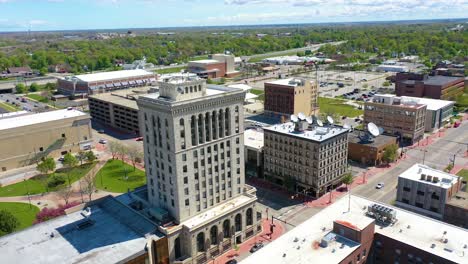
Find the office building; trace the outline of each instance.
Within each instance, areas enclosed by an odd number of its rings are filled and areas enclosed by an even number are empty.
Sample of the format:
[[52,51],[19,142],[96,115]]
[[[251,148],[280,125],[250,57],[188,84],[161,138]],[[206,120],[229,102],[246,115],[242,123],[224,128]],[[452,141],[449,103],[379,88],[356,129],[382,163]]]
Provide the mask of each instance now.
[[[456,206],[458,199],[454,197],[460,192],[462,184],[462,179],[461,177],[440,171],[421,164],[416,164],[398,176],[398,181],[396,205],[405,209],[421,214],[441,220],[445,218],[445,212],[446,206],[452,199],[455,202],[451,204]],[[464,197],[462,193],[460,197]],[[468,204],[466,201],[465,206]]]
[[90,114],[93,120],[121,131],[139,136],[140,134],[140,130],[138,112],[138,108],[136,100],[140,96],[157,91],[157,87],[143,87],[141,88],[137,88],[114,91],[110,93],[106,93],[91,95],[88,98]]
[[209,78],[207,79],[225,77],[230,78],[235,77],[241,73],[235,69],[235,58],[233,55],[221,54],[213,54],[210,59],[191,61],[188,64],[188,70],[190,73],[194,73],[203,78]]
[[33,263],[39,264],[60,263],[85,263],[89,264],[106,263],[114,263],[137,264],[168,263],[167,238],[157,230],[158,226],[149,219],[133,210],[130,204],[125,203],[127,194],[115,197],[107,196],[97,200],[68,209],[66,215],[55,218],[15,233],[0,237],[0,253],[2,257],[2,263],[28,264]]
[[269,82],[265,82],[264,86],[265,96],[265,115],[289,117],[292,114],[304,113],[305,115],[309,115],[318,110],[317,95],[318,97],[317,87],[315,83],[302,78],[293,78],[289,79],[283,79]]
[[57,89],[60,93],[73,96],[78,95],[87,95],[108,92],[116,90],[139,87],[146,86],[157,81],[154,73],[139,69],[135,70],[126,70],[86,74],[69,77],[59,78],[57,82]]
[[435,99],[425,98],[421,98],[404,96],[401,98],[405,98],[415,101],[419,104],[425,104],[427,107],[425,125],[425,132],[432,132],[442,127],[449,122],[453,114],[453,110],[455,102],[451,101]]
[[266,178],[289,189],[316,197],[319,197],[328,191],[340,185],[342,177],[347,172],[348,133],[348,129],[336,126],[321,127],[317,127],[303,120],[276,125],[269,127],[264,127],[264,173]]
[[395,97],[394,95],[382,94],[383,95],[377,94],[371,101],[365,102],[364,113],[364,121],[366,125],[371,122],[384,129],[385,134],[393,135],[398,137],[400,141],[411,144],[423,138],[425,127],[426,114],[427,106],[416,101],[408,98]]
[[139,97],[137,102],[140,112],[141,131],[144,137],[145,164],[148,183],[147,200],[158,214],[167,214],[172,220],[173,225],[167,224],[164,233],[168,238],[169,258],[172,263],[204,263],[261,231],[261,215],[255,208],[256,201],[255,188],[245,185],[244,169],[243,106],[245,94],[244,90],[217,86],[207,86],[206,81],[197,77],[179,76],[159,82],[159,94],[151,94]]
[[91,149],[92,137],[89,115],[79,111],[65,109],[34,114],[20,115],[13,115],[0,119],[0,160],[0,168],[3,171],[34,164],[45,156],[56,158],[69,152],[77,152],[81,150]]
[[263,167],[264,163],[263,156],[264,138],[264,134],[262,129],[258,128],[259,129],[248,129],[244,131],[244,141],[245,149],[244,154],[245,156],[246,176],[251,177],[256,177],[263,178]]
[[376,166],[382,164],[384,153],[386,148],[393,145],[397,145],[397,138],[393,136],[384,135],[380,135],[369,141],[369,137],[366,137],[367,131],[354,130],[348,134],[348,158],[364,165]]
[[443,264],[468,263],[467,247],[468,243],[468,230],[448,224],[388,205],[377,203],[367,199],[352,195],[343,197],[258,251],[240,262],[244,264],[255,264],[268,262],[270,264],[282,264],[337,263],[341,264],[372,263],[378,264],[395,263],[412,263]]
[[410,73],[397,73],[396,78],[395,91],[398,96],[403,96],[422,97],[435,99],[450,100],[462,94],[465,86],[465,77],[455,77],[438,75],[434,76],[430,76],[422,74]]

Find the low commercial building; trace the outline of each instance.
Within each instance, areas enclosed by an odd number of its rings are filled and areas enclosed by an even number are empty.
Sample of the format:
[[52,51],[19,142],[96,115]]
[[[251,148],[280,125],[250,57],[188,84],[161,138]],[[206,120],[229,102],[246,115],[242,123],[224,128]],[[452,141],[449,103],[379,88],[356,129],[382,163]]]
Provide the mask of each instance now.
[[80,95],[88,95],[102,93],[116,90],[146,86],[157,81],[154,73],[139,69],[135,70],[126,70],[106,72],[78,75],[70,77],[59,78],[57,82],[57,89],[60,93],[73,96]]
[[403,96],[422,97],[436,99],[451,100],[463,93],[465,85],[465,77],[455,77],[438,75],[434,76],[429,76],[424,74],[408,73],[397,73],[396,78],[395,91],[398,96]]
[[76,110],[69,110],[65,109],[53,111],[26,115],[14,115],[0,119],[0,169],[4,171],[20,167],[34,164],[45,156],[56,158],[69,152],[76,152],[91,148],[92,138],[90,119],[89,115]]
[[398,176],[398,181],[396,205],[405,209],[424,215],[435,218],[440,220],[444,219],[446,205],[461,189],[462,184],[461,177],[440,171],[421,164],[416,164]]
[[94,120],[119,130],[139,136],[140,134],[140,129],[138,115],[138,107],[136,101],[139,96],[158,91],[155,87],[143,87],[139,88],[129,89],[94,95],[89,96],[88,98],[90,114],[93,119]]
[[317,127],[305,121],[300,120],[297,122],[292,122],[276,125],[269,127],[264,127],[264,173],[266,178],[275,183],[286,187],[291,190],[310,195],[315,197],[319,197],[328,191],[340,185],[342,177],[347,172],[348,133],[348,129],[340,127]]
[[263,178],[263,164],[264,162],[263,157],[264,135],[263,130],[259,129],[248,129],[244,131],[244,147],[245,149],[244,153],[246,173],[246,177],[254,177]]
[[303,113],[308,116],[318,109],[318,98],[317,85],[311,81],[301,78],[291,78],[289,79],[283,79],[269,82],[265,82],[264,86],[265,94],[265,114],[273,116],[281,116],[289,118],[289,116],[293,114]]
[[398,72],[396,73],[404,72],[408,72],[409,70],[410,69],[406,66],[402,65],[382,64],[377,67],[377,71],[388,72]]
[[421,104],[414,100],[406,98],[396,97],[394,95],[386,94],[377,94],[370,102],[365,102],[364,113],[364,121],[366,125],[371,122],[384,129],[384,133],[396,136],[405,143],[411,144],[423,138],[424,133],[427,107],[425,104]]
[[410,97],[404,96],[401,98],[405,99],[404,98],[418,102],[418,104],[425,104],[427,107],[425,125],[425,132],[432,132],[442,127],[451,120],[449,119],[453,114],[453,110],[455,103],[454,101],[441,100],[437,99]]
[[376,166],[381,164],[383,160],[383,156],[386,148],[392,145],[397,145],[397,138],[393,136],[384,135],[380,135],[376,137],[371,140],[365,136],[367,132],[359,130],[354,130],[348,134],[348,158],[364,165]]
[[458,191],[445,205],[445,211],[443,221],[448,223],[466,228],[468,228],[468,193],[464,191]]
[[167,238],[158,231],[158,226],[143,215],[133,210],[130,204],[125,204],[127,194],[116,197],[108,196],[89,203],[76,206],[67,210],[66,215],[55,218],[15,233],[0,237],[0,252],[3,263],[15,263],[20,264],[35,263],[39,264],[58,263],[115,263],[138,264],[168,263]]
[[468,242],[468,230],[415,214],[389,205],[377,203],[367,199],[352,195],[335,202],[266,246],[245,259],[240,263],[245,264],[265,263],[265,259],[270,264],[282,264],[337,263],[341,264],[358,263],[373,263],[377,264],[392,263],[430,263],[445,264],[468,263],[468,256],[466,246]]
[[215,54],[211,56],[211,59],[192,61],[188,62],[188,70],[190,73],[194,73],[203,78],[218,78],[225,77],[229,78],[237,76],[240,72],[235,70],[235,58],[233,55],[221,54]]

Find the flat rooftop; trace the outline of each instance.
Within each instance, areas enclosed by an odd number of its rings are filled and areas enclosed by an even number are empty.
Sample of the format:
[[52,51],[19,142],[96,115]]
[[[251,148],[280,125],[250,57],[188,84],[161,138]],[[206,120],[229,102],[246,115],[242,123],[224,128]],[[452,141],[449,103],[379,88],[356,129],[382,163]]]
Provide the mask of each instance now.
[[136,88],[121,90],[117,90],[109,93],[105,93],[93,95],[89,96],[89,98],[93,98],[99,100],[108,102],[117,105],[133,109],[138,110],[138,107],[136,101],[138,97],[148,94],[150,90],[150,87],[144,87],[142,88]]
[[[420,164],[414,164],[414,165],[399,175],[399,177],[408,179],[435,186],[442,188],[448,189],[449,188],[460,180],[460,177],[438,170],[432,168],[428,166]],[[427,178],[427,176],[438,177],[438,181],[436,184],[432,181],[422,180],[421,177],[422,174],[425,174]]]
[[262,149],[264,145],[264,135],[263,130],[251,129],[246,129],[248,130],[244,130],[244,145],[251,148],[258,150]]
[[[367,207],[375,203],[391,208],[396,211],[397,222],[392,225],[375,227],[375,233],[391,238],[457,263],[468,263],[468,249],[463,247],[468,244],[468,230],[448,224],[388,205],[375,202],[367,199],[352,195],[350,205],[350,211],[348,211],[348,196],[345,196],[290,231],[280,237],[241,262],[243,264],[251,264],[264,263],[267,259],[269,264],[288,264],[293,263],[297,264],[320,263],[338,263],[356,249],[359,244],[345,243],[342,249],[342,243],[333,243],[325,248],[312,246],[317,242],[332,232],[334,220],[343,220],[359,227],[367,224],[365,215]],[[447,238],[447,243],[442,242],[442,238]]]
[[201,98],[206,98],[206,97],[219,95],[226,94],[230,92],[243,91],[240,89],[227,87],[225,86],[208,84],[206,87],[206,95],[203,97],[199,97],[187,99],[185,100],[177,101],[166,98],[161,97],[160,98],[159,93],[157,93],[148,94],[143,96],[138,97],[142,99],[156,100],[170,102],[181,102],[194,100],[198,100]]
[[468,210],[468,192],[459,191],[446,203],[448,204],[462,208]]
[[151,236],[157,239],[163,235],[156,232],[157,228],[152,222],[112,197],[108,196],[90,206],[91,212],[89,219],[92,224],[86,224],[88,222],[79,210],[12,234],[0,237],[0,253],[3,263],[45,263],[84,263],[99,264],[116,263],[143,251],[147,242],[147,236]]
[[396,142],[396,137],[389,136],[385,135],[380,135],[374,138],[373,141],[366,141],[363,136],[367,133],[367,131],[357,130],[355,129],[354,131],[349,133],[348,136],[348,142],[351,143],[359,144],[377,148],[383,146]]
[[70,110],[64,109],[60,109],[62,110],[58,110],[40,113],[35,114],[23,115],[2,119],[0,119],[0,131],[14,128],[21,127],[38,124],[48,122],[61,120],[70,118],[83,117],[87,116],[87,114],[83,112],[74,109]]
[[455,77],[439,75],[435,75],[437,76],[428,76],[428,78],[424,80],[424,84],[429,85],[445,85],[449,84],[453,82],[460,82],[464,81],[464,78],[462,77]]
[[193,63],[208,64],[218,63],[222,63],[222,62],[217,60],[211,59],[205,59],[203,60],[189,61],[189,63]]
[[137,70],[123,70],[117,71],[103,72],[88,74],[79,75],[73,76],[76,78],[81,81],[86,82],[109,81],[107,80],[121,79],[137,77],[146,77],[149,75],[155,75],[151,72],[149,72],[145,70],[139,69],[135,69]]
[[316,127],[312,130],[308,129],[303,131],[295,131],[295,126],[293,122],[286,122],[288,123],[279,124],[268,127],[262,128],[266,131],[270,131],[304,139],[318,142],[322,142],[337,136],[348,132],[348,129],[342,127],[336,126],[332,126]]
[[446,107],[452,105],[456,102],[452,101],[435,99],[426,98],[403,96],[400,97],[392,94],[377,94],[374,96],[378,97],[393,98],[399,99],[404,102],[414,102],[419,105],[425,105],[427,106],[427,110],[435,111]]
[[[404,96],[400,97],[393,94],[376,94],[369,103],[374,103],[378,104],[391,106],[404,108],[411,109],[418,109],[426,106],[426,105],[419,102],[420,98],[416,97],[408,97]],[[367,101],[366,104],[368,103]]]
[[305,85],[305,81],[306,82],[309,80],[294,78],[290,78],[286,79],[281,79],[273,81],[265,82],[265,85],[269,84],[286,86],[293,87],[297,87]]
[[190,73],[177,73],[179,74],[175,74],[161,77],[159,83],[164,83],[179,84],[183,84],[189,82],[198,81],[202,80],[201,78],[194,74]]

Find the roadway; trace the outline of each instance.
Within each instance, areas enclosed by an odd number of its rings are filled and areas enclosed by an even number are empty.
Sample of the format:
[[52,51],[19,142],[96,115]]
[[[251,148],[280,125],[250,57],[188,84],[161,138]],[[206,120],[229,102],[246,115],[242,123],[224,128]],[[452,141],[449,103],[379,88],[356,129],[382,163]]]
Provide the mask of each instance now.
[[[47,111],[50,107],[46,104],[40,102],[36,102],[31,100],[27,97],[8,93],[10,94],[0,94],[0,102],[2,102],[10,104],[14,102],[17,104],[20,109],[20,111],[24,110],[34,112],[42,112]],[[25,97],[26,101],[22,102],[20,98]]]
[[[370,177],[367,184],[358,186],[352,190],[352,193],[360,196],[390,204],[396,199],[396,189],[398,182],[398,175],[416,163],[423,163],[424,159],[424,164],[437,169],[442,170],[453,160],[455,154],[455,165],[464,165],[468,160],[464,156],[467,146],[456,142],[468,143],[468,122],[464,122],[456,129],[450,129],[446,131],[444,136],[428,146],[411,149],[406,152],[407,157],[399,162],[396,166],[374,176]],[[385,184],[384,188],[380,189],[375,188],[376,184],[381,182]]]

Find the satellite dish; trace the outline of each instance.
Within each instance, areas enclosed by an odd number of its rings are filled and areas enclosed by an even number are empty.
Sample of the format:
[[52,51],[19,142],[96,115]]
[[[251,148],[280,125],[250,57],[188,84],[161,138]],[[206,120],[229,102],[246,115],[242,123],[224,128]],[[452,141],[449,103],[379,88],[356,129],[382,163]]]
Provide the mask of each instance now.
[[327,116],[327,120],[329,124],[334,124],[334,121],[332,117],[331,116]]
[[367,128],[369,132],[372,136],[376,137],[380,135],[379,129],[375,124],[371,122],[372,123],[368,123]]
[[308,124],[312,124],[313,122],[313,121],[312,117],[307,117],[306,120],[308,123]]
[[290,118],[291,121],[294,122],[298,122],[298,117],[295,115],[291,115]]
[[384,128],[380,127],[377,129],[379,129],[379,133],[381,136],[384,132]]
[[298,118],[301,120],[305,120],[306,118],[305,114],[301,112],[299,113],[298,114]]
[[346,124],[343,126],[343,128],[348,129],[352,128],[351,127],[350,125]]
[[319,119],[316,120],[318,126],[322,127],[323,126],[323,122]]

